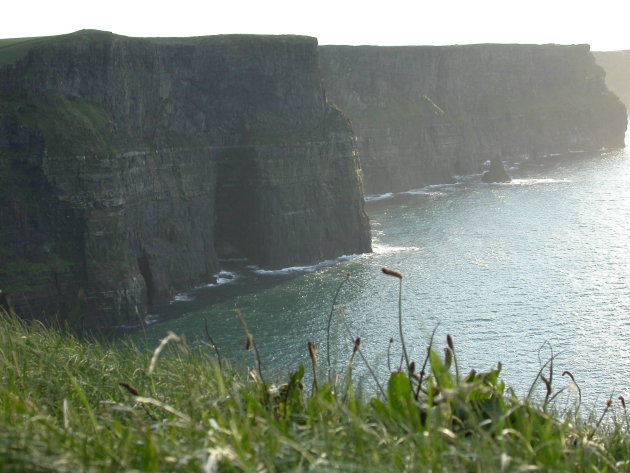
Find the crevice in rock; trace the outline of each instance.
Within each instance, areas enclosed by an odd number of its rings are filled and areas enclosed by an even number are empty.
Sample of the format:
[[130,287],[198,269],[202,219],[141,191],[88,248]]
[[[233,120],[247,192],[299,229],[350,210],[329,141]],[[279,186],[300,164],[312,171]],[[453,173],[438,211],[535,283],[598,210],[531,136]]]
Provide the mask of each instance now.
[[150,266],[149,259],[147,255],[143,253],[137,260],[138,267],[141,275],[144,279],[147,293],[147,304],[149,308],[153,308],[155,302],[156,292],[155,284],[152,272]]

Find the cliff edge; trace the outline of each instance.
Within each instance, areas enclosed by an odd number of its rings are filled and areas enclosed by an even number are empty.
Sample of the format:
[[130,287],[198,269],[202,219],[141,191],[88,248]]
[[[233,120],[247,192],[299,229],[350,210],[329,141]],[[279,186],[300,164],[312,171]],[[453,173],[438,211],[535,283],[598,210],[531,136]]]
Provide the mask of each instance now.
[[592,52],[598,64],[603,68],[606,73],[606,84],[622,101],[625,105],[627,109],[630,109],[630,50],[625,50],[621,51]]
[[366,195],[419,188],[431,184],[452,182],[453,176],[479,172],[481,162],[496,159],[509,160],[578,150],[623,147],[627,118],[624,106],[604,84],[604,72],[595,62],[587,45],[568,46],[546,45],[484,45],[424,47],[320,46],[320,62],[328,97],[348,114],[357,135],[364,177]]
[[370,250],[369,225],[364,209],[361,176],[354,136],[348,120],[337,108],[327,105],[319,71],[316,39],[296,36],[227,36],[188,38],[131,38],[98,31],[83,31],[60,37],[0,41],[0,209],[0,284],[26,316],[88,314],[87,325],[108,326],[139,322],[149,307],[164,303],[178,291],[211,281],[220,257],[243,257],[255,264],[271,268],[311,264],[322,260]]

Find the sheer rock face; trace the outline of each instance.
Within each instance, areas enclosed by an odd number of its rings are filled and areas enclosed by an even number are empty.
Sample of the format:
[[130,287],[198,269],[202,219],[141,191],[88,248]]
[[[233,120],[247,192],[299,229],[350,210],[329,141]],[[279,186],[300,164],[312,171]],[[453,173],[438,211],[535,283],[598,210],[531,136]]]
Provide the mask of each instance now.
[[400,191],[451,181],[453,176],[478,172],[482,163],[489,159],[518,160],[524,157],[623,146],[627,119],[623,103],[605,87],[603,70],[596,65],[587,45],[569,46],[545,45],[488,45],[434,47],[320,46],[320,62],[328,97],[348,114],[356,131],[364,176],[366,195]]
[[0,48],[0,279],[1,289],[12,294],[13,303],[27,316],[88,314],[87,325],[108,326],[138,322],[150,307],[164,303],[178,291],[211,281],[221,256],[246,257],[254,264],[272,268],[311,264],[326,259],[370,250],[369,225],[364,209],[361,176],[353,130],[341,111],[327,104],[318,68],[316,39],[303,37],[224,36],[180,39],[135,39],[100,32],[86,31],[65,36],[17,43]]
[[610,90],[617,94],[625,105],[627,109],[630,109],[630,50],[625,50],[621,51],[592,52],[597,62],[606,72],[606,83]]

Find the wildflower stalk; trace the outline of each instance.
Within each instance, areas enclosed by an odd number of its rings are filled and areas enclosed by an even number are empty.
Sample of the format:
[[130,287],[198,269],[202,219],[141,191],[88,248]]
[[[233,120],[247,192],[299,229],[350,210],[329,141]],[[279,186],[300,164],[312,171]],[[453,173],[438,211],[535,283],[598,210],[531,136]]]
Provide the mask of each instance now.
[[606,414],[611,407],[613,403],[612,398],[612,393],[606,404],[606,406],[596,424],[590,433],[587,438],[590,440],[594,435],[597,429],[598,429],[602,422]]
[[429,358],[432,348],[435,335],[439,324],[437,324],[433,330],[429,342],[429,344],[423,364],[419,374],[417,390],[414,394],[414,399],[418,400],[420,392],[422,389],[422,383],[424,379]]
[[223,364],[222,362],[222,358],[219,350],[218,347],[209,333],[207,319],[205,319],[204,322],[205,326],[204,327],[206,336],[210,343],[210,348],[216,353],[219,366],[219,368],[222,368]]
[[317,358],[315,346],[314,342],[309,341],[308,346],[309,354],[311,361],[313,373],[313,392],[317,391],[318,387],[317,376]]
[[353,337],[352,333],[348,324],[345,318],[343,311],[340,311],[340,315],[345,329],[351,341],[354,345],[352,358],[357,351],[364,362],[370,374],[374,380],[379,390],[385,399],[387,397],[384,389],[374,371],[369,363],[367,359],[364,355],[360,347],[361,341],[359,337]]
[[246,347],[245,347],[247,351],[253,350],[254,354],[254,359],[258,374],[262,383],[265,388],[265,393],[267,392],[266,387],[266,383],[263,376],[261,362],[259,352],[256,345],[254,341],[253,335],[249,332],[248,327],[242,314],[237,309],[236,315],[240,322],[245,332],[246,336]]
[[403,277],[402,273],[383,267],[382,272],[387,275],[397,278],[399,281],[399,287],[398,310],[398,319],[399,331],[402,348],[401,362],[400,364],[399,371],[403,370],[402,369],[403,358],[408,372],[409,370],[410,362],[405,343],[403,330],[402,319],[402,281]]
[[330,344],[331,330],[331,326],[334,310],[338,296],[342,287],[348,280],[352,273],[348,272],[344,280],[338,286],[332,301],[331,308],[328,319],[327,324],[327,361],[328,375],[329,381],[332,385],[332,371],[331,367]]

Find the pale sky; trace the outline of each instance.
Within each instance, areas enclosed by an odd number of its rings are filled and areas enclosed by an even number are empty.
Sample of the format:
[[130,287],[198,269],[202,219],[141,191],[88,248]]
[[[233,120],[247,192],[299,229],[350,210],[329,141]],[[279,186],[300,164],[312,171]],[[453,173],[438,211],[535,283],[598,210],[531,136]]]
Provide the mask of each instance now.
[[0,38],[11,38],[63,34],[82,29],[99,29],[129,36],[194,36],[233,33],[272,34],[299,34],[317,37],[320,44],[439,45],[483,43],[570,44],[589,43],[594,51],[630,49],[630,0],[603,0],[587,2],[576,0],[521,0],[517,2],[506,0],[361,0],[311,0],[307,2],[298,0],[178,0],[166,2],[161,0],[9,0],[3,5],[0,20]]

